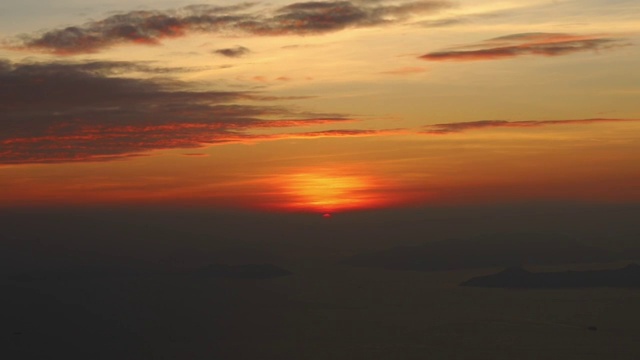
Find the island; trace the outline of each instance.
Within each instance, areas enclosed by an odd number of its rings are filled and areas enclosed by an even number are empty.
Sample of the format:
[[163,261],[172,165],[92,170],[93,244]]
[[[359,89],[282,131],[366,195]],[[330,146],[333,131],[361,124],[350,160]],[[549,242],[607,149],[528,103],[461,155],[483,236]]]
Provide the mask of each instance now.
[[475,277],[461,283],[460,286],[475,287],[504,288],[577,288],[610,287],[635,288],[640,287],[640,265],[633,263],[622,268],[616,269],[600,270],[578,271],[548,272],[531,272],[526,270],[521,267],[510,267],[497,273],[485,276]]

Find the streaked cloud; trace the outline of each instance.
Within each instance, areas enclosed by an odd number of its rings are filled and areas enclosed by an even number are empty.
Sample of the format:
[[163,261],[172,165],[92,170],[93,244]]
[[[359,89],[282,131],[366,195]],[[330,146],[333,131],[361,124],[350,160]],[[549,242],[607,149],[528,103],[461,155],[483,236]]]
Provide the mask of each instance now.
[[[16,164],[114,160],[143,155],[155,150],[172,149],[193,149],[215,144],[264,141],[292,138],[353,137],[390,135],[410,132],[402,129],[344,129],[344,123],[358,120],[348,114],[304,112],[287,106],[277,105],[281,100],[301,99],[296,97],[273,96],[267,93],[250,91],[204,91],[191,89],[189,84],[157,75],[188,70],[181,68],[162,68],[151,63],[115,62],[106,61],[17,63],[0,60],[0,164]],[[560,125],[631,121],[626,119],[585,119],[579,120],[507,121],[497,120],[427,125],[420,132],[433,135],[457,133],[484,128],[522,128]],[[341,124],[340,129],[326,129],[333,124]],[[311,127],[317,125],[325,125],[317,132]]]
[[221,6],[199,5],[164,11],[134,11],[110,16],[102,20],[90,22],[80,25],[50,30],[37,34],[25,34],[6,45],[10,48],[44,52],[60,55],[68,55],[98,52],[110,47],[122,44],[135,44],[158,45],[163,39],[183,37],[191,33],[204,33],[223,34],[236,33],[263,36],[294,35],[307,35],[334,32],[353,27],[370,27],[400,22],[416,15],[431,13],[451,6],[451,2],[444,0],[424,0],[387,3],[380,1],[363,2],[364,1],[313,1],[293,3],[271,11],[266,10],[250,12],[255,4],[248,3],[232,6]]
[[637,119],[623,119],[601,118],[596,118],[592,119],[553,120],[514,121],[498,120],[486,120],[469,122],[447,123],[428,125],[424,127],[425,130],[421,133],[435,135],[443,135],[455,133],[460,133],[468,131],[492,128],[529,128],[562,125],[585,125],[601,123],[622,122],[640,121]]
[[139,65],[123,62],[37,63],[14,63],[0,61],[0,163],[7,164],[113,160],[160,149],[195,148],[210,144],[229,141],[249,134],[253,129],[302,127],[321,124],[342,123],[353,119],[343,114],[326,114],[297,111],[281,106],[265,105],[264,102],[288,99],[254,92],[234,91],[194,91],[182,82],[165,79],[124,76],[128,70],[140,70]]
[[290,134],[287,134],[287,137],[340,137],[347,136],[354,137],[386,135],[393,135],[407,132],[403,129],[382,129],[378,130],[358,129],[348,129],[346,130],[331,130],[312,132],[306,132]]
[[495,12],[472,14],[466,14],[454,16],[446,17],[438,19],[430,20],[423,20],[416,23],[416,25],[427,28],[437,28],[454,26],[463,24],[467,24],[488,19],[497,18],[504,14],[504,11],[495,11]]
[[606,35],[582,35],[555,33],[524,33],[509,35],[495,38],[479,43],[442,51],[428,53],[418,58],[430,61],[465,61],[492,60],[510,58],[528,55],[545,56],[555,56],[566,55],[578,52],[607,50],[628,45],[623,39],[610,37]]
[[404,129],[379,129],[375,130],[369,129],[343,129],[339,130],[330,130],[303,132],[288,132],[276,134],[265,134],[235,133],[231,133],[219,139],[218,143],[253,143],[263,141],[268,141],[288,139],[328,138],[349,137],[361,137],[384,136],[404,134],[409,132]]
[[388,4],[383,2],[333,1],[329,2],[311,1],[307,2],[296,3],[283,7],[276,11],[276,15],[261,23],[255,24],[254,31],[259,34],[277,35],[282,34],[303,34],[322,33],[336,31],[351,27],[368,27],[392,23],[408,19],[413,15],[433,12],[452,6],[449,1],[418,1]]

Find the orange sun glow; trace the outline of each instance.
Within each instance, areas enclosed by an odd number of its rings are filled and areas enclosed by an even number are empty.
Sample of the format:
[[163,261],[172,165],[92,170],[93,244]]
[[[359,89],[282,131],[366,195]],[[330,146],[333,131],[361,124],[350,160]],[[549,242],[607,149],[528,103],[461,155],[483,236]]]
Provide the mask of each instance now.
[[287,206],[292,210],[299,210],[319,212],[325,214],[331,214],[337,211],[360,209],[374,207],[378,200],[373,192],[373,186],[372,181],[365,177],[349,175],[335,175],[323,173],[299,173],[285,176],[282,180],[285,194],[291,198]]

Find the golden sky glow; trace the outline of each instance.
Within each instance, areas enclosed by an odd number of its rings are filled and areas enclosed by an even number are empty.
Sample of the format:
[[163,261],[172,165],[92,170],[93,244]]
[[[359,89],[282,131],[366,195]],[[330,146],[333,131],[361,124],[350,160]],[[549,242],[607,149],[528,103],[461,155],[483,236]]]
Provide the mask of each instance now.
[[636,102],[640,94],[638,2],[632,1],[411,1],[277,2],[248,4],[226,1],[191,6],[184,2],[113,1],[108,3],[64,0],[49,4],[9,1],[0,14],[0,203],[3,207],[114,204],[180,204],[287,211],[335,212],[408,205],[548,201],[637,202],[640,198],[640,109]]
[[368,207],[370,200],[359,192],[369,191],[370,187],[364,179],[351,176],[335,176],[311,172],[313,173],[306,173],[294,174],[281,179],[284,186],[284,192],[291,195],[295,200],[290,202],[290,206],[295,207],[309,208],[321,212],[332,212],[345,208],[357,208]]

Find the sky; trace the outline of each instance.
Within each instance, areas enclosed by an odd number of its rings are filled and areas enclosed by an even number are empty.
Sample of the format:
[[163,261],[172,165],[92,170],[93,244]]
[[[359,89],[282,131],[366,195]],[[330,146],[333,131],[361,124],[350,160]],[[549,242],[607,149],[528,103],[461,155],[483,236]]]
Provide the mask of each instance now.
[[50,2],[5,0],[0,6],[0,208],[71,207],[114,205],[189,206],[281,212],[338,213],[355,210],[405,207],[554,202],[637,204],[640,200],[640,49],[639,1],[586,0],[574,1],[513,0],[409,1],[396,0],[213,2],[123,0],[58,0]]

